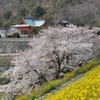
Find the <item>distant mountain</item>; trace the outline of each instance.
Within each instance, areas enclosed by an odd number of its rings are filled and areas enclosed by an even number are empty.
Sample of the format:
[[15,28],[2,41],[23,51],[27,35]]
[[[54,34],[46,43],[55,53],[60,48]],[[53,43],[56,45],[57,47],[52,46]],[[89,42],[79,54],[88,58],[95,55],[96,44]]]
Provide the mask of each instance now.
[[58,23],[61,19],[62,18],[67,18],[68,21],[74,24],[81,26],[87,25],[94,26],[100,26],[100,0],[0,0],[0,27],[3,28],[9,28],[10,26],[10,25],[18,23],[22,18],[26,17],[39,18],[46,19],[48,25],[54,25]]

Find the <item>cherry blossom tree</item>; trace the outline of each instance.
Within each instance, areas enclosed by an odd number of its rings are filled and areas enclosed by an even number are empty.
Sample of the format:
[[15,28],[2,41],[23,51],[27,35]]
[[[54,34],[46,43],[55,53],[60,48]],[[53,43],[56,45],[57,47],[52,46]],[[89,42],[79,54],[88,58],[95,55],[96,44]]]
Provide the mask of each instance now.
[[[95,34],[94,30],[89,30],[88,28],[84,28],[80,27],[78,28],[75,26],[71,26],[71,25],[67,28],[61,28],[63,27],[55,28],[50,28],[42,30],[37,36],[33,38],[29,44],[31,47],[31,48],[26,50],[23,54],[14,61],[15,65],[22,64],[22,66],[32,67],[31,68],[35,73],[36,74],[38,75],[39,79],[41,78],[45,81],[57,78],[59,78],[61,73],[65,73],[68,71],[77,69],[75,68],[79,66],[80,66],[92,59],[94,55],[94,47],[93,36],[95,36]],[[70,28],[71,27],[73,28]]]
[[94,54],[96,51],[98,47],[98,45],[96,45],[96,38],[99,36],[96,34],[100,29],[95,27],[92,29],[88,29],[88,27],[78,27],[71,25],[67,26],[69,27],[49,27],[46,29],[41,30],[39,34],[38,34],[32,38],[29,44],[30,46],[30,48],[28,48],[22,53],[19,56],[15,57],[12,63],[14,63],[15,67],[8,70],[6,73],[11,80],[10,85],[8,85],[4,87],[0,87],[1,92],[2,92],[6,89],[7,93],[16,91],[17,96],[18,95],[29,92],[31,89],[37,87],[37,85],[40,85],[47,81],[57,78],[61,77],[66,73],[72,70],[76,70],[79,66],[80,67],[87,62],[94,58]]

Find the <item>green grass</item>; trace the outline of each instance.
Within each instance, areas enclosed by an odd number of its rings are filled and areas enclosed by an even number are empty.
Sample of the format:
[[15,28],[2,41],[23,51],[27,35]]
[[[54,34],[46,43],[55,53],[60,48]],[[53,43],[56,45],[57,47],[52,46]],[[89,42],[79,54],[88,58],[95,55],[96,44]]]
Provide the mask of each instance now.
[[10,66],[11,65],[10,61],[11,61],[13,57],[9,55],[7,56],[0,56],[0,66]]
[[88,64],[86,64],[80,68],[75,71],[73,71],[69,73],[67,73],[64,77],[64,78],[56,80],[53,80],[47,83],[46,83],[40,87],[36,88],[38,89],[34,89],[27,95],[23,95],[15,99],[16,100],[35,100],[35,98],[38,98],[49,92],[62,84],[70,80],[76,76],[77,76],[82,73],[84,73],[90,70],[99,64],[100,64],[100,61],[93,61],[89,62]]
[[2,94],[0,94],[0,100],[1,100],[2,96]]

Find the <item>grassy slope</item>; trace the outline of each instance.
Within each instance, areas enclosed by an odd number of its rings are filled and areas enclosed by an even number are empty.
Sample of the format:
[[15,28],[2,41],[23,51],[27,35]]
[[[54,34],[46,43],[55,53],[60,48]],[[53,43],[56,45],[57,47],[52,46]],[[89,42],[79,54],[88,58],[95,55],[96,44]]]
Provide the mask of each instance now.
[[93,69],[86,73],[84,77],[81,79],[73,83],[69,84],[69,86],[62,89],[58,92],[54,94],[50,94],[42,100],[100,100],[100,66],[94,68]]
[[1,100],[2,96],[0,93],[0,100]]
[[79,69],[70,73],[66,74],[64,78],[58,80],[54,80],[48,83],[47,83],[40,87],[36,89],[31,91],[28,95],[23,95],[15,99],[16,100],[36,100],[34,99],[38,98],[43,95],[49,92],[53,89],[54,89],[64,83],[68,81],[76,76],[77,76],[82,73],[84,73],[90,70],[99,64],[100,64],[100,61],[93,61],[85,65]]

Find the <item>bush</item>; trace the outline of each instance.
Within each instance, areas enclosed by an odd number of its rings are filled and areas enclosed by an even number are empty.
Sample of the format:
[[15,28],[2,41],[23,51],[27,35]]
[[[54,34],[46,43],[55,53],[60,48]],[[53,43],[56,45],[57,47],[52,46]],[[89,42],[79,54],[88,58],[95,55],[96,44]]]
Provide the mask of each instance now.
[[37,6],[34,10],[34,17],[37,18],[38,18],[44,15],[45,13],[46,15],[46,10],[40,6]]
[[81,26],[81,27],[85,26],[85,24],[80,22],[73,22],[72,24],[76,25],[77,27]]
[[20,37],[19,33],[15,33],[12,35],[8,35],[7,38],[20,38]]
[[10,81],[6,76],[0,75],[0,85],[3,85],[9,83]]
[[43,28],[41,27],[32,27],[31,31],[33,36],[34,35],[35,35],[39,33],[39,31]]

